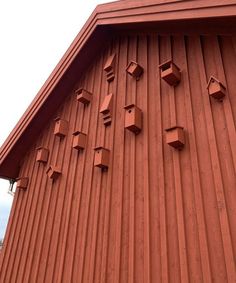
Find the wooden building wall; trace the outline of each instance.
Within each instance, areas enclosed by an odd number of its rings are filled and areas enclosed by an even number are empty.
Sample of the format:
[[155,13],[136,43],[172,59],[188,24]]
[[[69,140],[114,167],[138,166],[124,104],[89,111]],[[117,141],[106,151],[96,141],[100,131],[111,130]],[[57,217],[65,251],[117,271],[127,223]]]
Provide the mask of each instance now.
[[[236,36],[211,35],[167,36],[154,34],[122,34],[114,39],[106,50],[97,59],[73,88],[66,101],[48,123],[22,163],[21,176],[29,176],[29,184],[26,191],[17,189],[3,249],[1,253],[0,282],[179,282],[235,282],[236,230],[236,135],[235,131],[236,111]],[[135,103],[143,111],[143,129],[137,136],[124,129],[125,105]],[[158,65],[171,58],[181,68],[181,82],[175,89],[160,79]],[[165,129],[177,124],[184,127],[187,141],[183,150],[176,150],[166,144]],[[208,78],[213,75],[227,87],[226,97],[221,102],[209,97],[207,89]],[[103,172],[94,166],[94,146],[104,146],[110,150],[109,170]],[[113,92],[112,126],[105,127],[99,111],[105,96]],[[61,139],[53,134],[55,123],[53,119],[58,116],[69,121],[69,131],[65,138]],[[72,132],[80,130],[87,134],[86,150],[79,152],[72,148]],[[116,53],[115,80],[108,84],[103,68],[109,55]],[[130,60],[135,60],[145,69],[142,77],[137,81],[126,73],[126,67]],[[76,101],[74,90],[82,86],[93,94],[92,101],[87,107]],[[47,165],[36,162],[36,148],[43,145],[51,151]],[[63,173],[54,183],[45,173],[50,164],[58,165]]]

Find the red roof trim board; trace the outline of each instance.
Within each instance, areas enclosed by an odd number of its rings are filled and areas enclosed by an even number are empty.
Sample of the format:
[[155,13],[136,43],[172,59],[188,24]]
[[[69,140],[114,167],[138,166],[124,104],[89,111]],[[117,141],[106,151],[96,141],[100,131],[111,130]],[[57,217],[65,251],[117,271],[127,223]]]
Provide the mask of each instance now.
[[16,178],[19,164],[19,160],[27,149],[23,147],[21,142],[21,153],[16,146],[21,138],[26,139],[23,136],[27,131],[32,123],[40,113],[42,107],[46,105],[49,99],[56,87],[72,64],[72,63],[78,55],[82,54],[83,49],[98,29],[104,29],[109,26],[133,23],[177,21],[175,20],[194,19],[213,18],[232,17],[236,17],[236,0],[187,0],[175,0],[171,1],[159,0],[160,1],[149,0],[144,2],[139,0],[128,0],[124,1],[120,1],[99,5],[94,11],[65,54],[41,89],[3,145],[0,150],[0,177],[9,178]]

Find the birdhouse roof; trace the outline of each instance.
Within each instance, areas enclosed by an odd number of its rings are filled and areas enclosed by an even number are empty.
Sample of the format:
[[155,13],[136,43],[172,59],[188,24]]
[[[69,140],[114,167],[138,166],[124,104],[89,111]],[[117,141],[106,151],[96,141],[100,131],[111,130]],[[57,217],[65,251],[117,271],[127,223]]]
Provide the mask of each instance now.
[[211,76],[208,82],[207,87],[208,89],[210,85],[210,84],[214,81],[218,83],[219,85],[225,89],[225,87],[219,80],[212,76]]

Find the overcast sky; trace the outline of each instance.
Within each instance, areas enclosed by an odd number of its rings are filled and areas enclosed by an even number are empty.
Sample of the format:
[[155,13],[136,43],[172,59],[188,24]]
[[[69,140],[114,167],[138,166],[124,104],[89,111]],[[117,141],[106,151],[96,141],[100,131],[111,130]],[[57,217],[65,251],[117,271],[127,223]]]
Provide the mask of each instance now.
[[[0,147],[30,103],[63,55],[94,9],[99,3],[112,2],[107,0],[47,0],[36,1],[28,0],[9,0],[5,1],[0,1],[0,102]],[[1,226],[8,213],[12,198],[7,192],[9,182],[0,180],[0,238],[3,233]]]

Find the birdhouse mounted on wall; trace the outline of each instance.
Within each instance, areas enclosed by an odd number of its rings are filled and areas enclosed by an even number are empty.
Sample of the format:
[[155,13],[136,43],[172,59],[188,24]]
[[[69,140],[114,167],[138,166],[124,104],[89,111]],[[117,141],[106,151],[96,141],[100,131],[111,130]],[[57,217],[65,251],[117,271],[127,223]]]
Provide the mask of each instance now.
[[66,120],[62,119],[59,117],[58,116],[55,120],[55,122],[54,135],[59,136],[61,138],[65,137],[67,135],[68,131],[68,122]]
[[115,56],[117,55],[113,54],[109,56],[104,67],[104,71],[106,72],[107,81],[110,82],[114,80],[115,76],[114,72],[115,66]]
[[133,104],[131,104],[124,107],[125,111],[125,128],[134,133],[137,134],[141,131],[142,127],[142,111],[138,107]]
[[48,157],[49,153],[48,149],[47,149],[43,147],[38,147],[37,150],[36,160],[37,162],[41,162],[46,163],[48,161]]
[[74,137],[73,138],[73,144],[72,146],[74,149],[81,150],[85,149],[87,137],[87,135],[79,131],[77,131],[73,133]]
[[112,120],[111,119],[111,114],[112,102],[113,94],[111,93],[107,95],[106,95],[104,99],[103,103],[100,109],[100,112],[103,116],[103,121],[105,126],[106,126],[110,125]]
[[174,64],[172,60],[167,61],[159,65],[160,70],[161,74],[161,78],[166,81],[169,85],[174,86],[175,86],[180,82],[181,78],[180,68],[175,64]]
[[88,91],[82,88],[79,88],[79,89],[75,91],[75,92],[77,96],[77,101],[85,105],[88,105],[92,99],[92,94]]
[[107,149],[103,147],[96,147],[95,149],[94,166],[98,167],[102,169],[107,169],[109,166],[109,159],[110,151]]
[[22,189],[25,190],[27,188],[29,179],[28,177],[21,177],[17,179],[17,187],[18,189]]
[[185,143],[184,128],[179,126],[176,126],[169,128],[165,130],[166,132],[166,143],[175,148],[180,150],[181,149],[184,147]]
[[61,175],[61,171],[57,166],[53,166],[51,165],[47,170],[46,172],[49,178],[55,180]]
[[208,90],[209,96],[213,97],[214,98],[219,100],[223,99],[223,98],[226,94],[226,87],[217,79],[212,76],[211,76],[208,82],[207,88]]
[[131,61],[127,67],[126,69],[127,73],[138,80],[141,76],[143,73],[143,69],[137,62],[133,61]]

